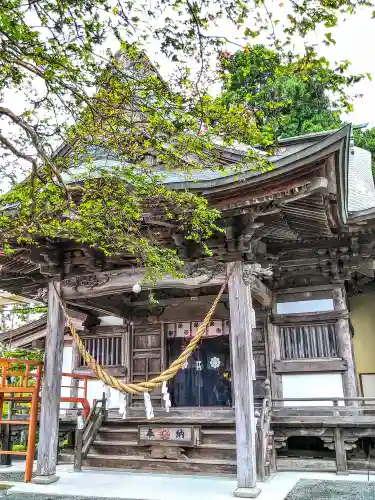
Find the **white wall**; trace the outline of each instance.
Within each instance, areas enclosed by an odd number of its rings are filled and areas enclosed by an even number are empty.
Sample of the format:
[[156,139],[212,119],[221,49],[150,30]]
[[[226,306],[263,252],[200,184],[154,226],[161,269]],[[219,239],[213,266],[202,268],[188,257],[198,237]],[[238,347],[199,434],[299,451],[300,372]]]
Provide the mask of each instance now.
[[97,318],[100,319],[100,326],[110,326],[123,325],[124,323],[124,319],[122,318],[117,317],[113,316],[105,316]]
[[[63,355],[63,365],[62,372],[71,373],[72,369],[72,356],[73,350],[72,346],[64,346]],[[69,397],[71,388],[66,387],[61,387],[61,397]],[[68,386],[72,385],[70,377],[62,377],[62,386]],[[60,409],[65,409],[70,407],[70,403],[60,403]]]
[[[294,374],[282,375],[283,398],[316,398],[321,397],[326,398],[335,397],[344,398],[342,379],[342,375],[339,373],[312,373],[310,374]],[[323,406],[332,406],[332,403],[322,401],[320,402],[304,402],[293,401],[285,403],[286,406],[312,406],[316,405]]]
[[277,314],[282,314],[311,313],[316,312],[334,311],[333,299],[315,299],[311,300],[296,301],[284,302],[277,302]]
[[[375,374],[363,373],[361,374],[360,375],[361,385],[364,397],[373,398],[375,398]],[[375,405],[375,400],[371,401],[369,401],[365,404]]]
[[[98,380],[89,380],[88,383],[87,398],[91,408],[95,399],[97,399],[95,400],[101,399],[103,391],[103,384]],[[79,384],[82,385],[82,383]]]
[[[107,392],[103,385],[101,381],[97,380],[89,380],[88,385],[87,398],[91,408],[95,399],[97,400],[102,398],[103,392]],[[121,403],[122,399],[121,394],[117,391],[110,389],[110,396],[107,402],[107,408],[112,409],[118,409]]]

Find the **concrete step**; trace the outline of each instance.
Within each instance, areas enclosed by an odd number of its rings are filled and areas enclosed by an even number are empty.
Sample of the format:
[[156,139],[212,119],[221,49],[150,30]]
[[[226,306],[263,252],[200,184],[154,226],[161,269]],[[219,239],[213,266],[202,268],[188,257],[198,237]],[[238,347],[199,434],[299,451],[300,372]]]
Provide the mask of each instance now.
[[201,440],[202,444],[220,444],[224,443],[231,444],[236,444],[236,433],[235,429],[222,428],[224,429],[216,428],[210,429],[206,428],[202,428],[201,433]]
[[130,456],[114,455],[108,456],[100,454],[89,453],[84,463],[85,466],[90,467],[118,468],[126,470],[139,470],[148,471],[171,472],[199,473],[214,474],[236,474],[236,461],[232,460],[212,460],[193,458],[188,458],[184,460],[154,459],[137,456]]

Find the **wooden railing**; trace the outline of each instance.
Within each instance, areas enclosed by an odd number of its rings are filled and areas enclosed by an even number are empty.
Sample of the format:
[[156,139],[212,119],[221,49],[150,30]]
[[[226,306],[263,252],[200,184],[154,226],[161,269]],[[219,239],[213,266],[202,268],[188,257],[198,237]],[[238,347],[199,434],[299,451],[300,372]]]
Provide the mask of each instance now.
[[[82,405],[83,410],[84,414],[84,418],[87,419],[90,413],[90,405],[87,397],[88,395],[88,381],[94,377],[88,375],[68,373],[62,373],[62,377],[71,378],[71,383],[68,385],[61,385],[61,388],[67,388],[72,389],[76,392],[76,396],[60,396],[60,403],[73,403]],[[61,407],[60,411],[71,411],[73,408],[66,409]],[[78,385],[80,381],[83,381],[83,386]],[[77,411],[82,408],[76,408]]]
[[[1,448],[0,455],[22,455],[26,456],[26,462],[24,479],[26,483],[31,481],[35,451],[39,401],[40,401],[40,387],[43,370],[43,363],[33,360],[29,360],[5,358],[0,358],[1,377],[0,388],[0,426],[7,426],[7,433],[10,434],[10,425],[28,425],[28,434],[27,451],[17,451]],[[16,402],[26,402],[30,405],[28,419],[22,419],[11,414],[12,412],[8,413],[8,419],[4,418],[4,405]],[[20,366],[24,365],[25,371],[14,369]],[[7,444],[10,445],[10,439]]]
[[[371,415],[375,414],[375,398],[365,397],[355,397],[351,398],[337,397],[295,398],[272,399],[272,413],[273,417],[277,413],[286,413],[286,410],[296,412],[300,415],[312,416],[313,417],[328,415],[345,416],[355,411],[357,416],[359,410],[361,415]],[[286,403],[293,403],[292,405],[284,404]],[[307,406],[302,403],[309,403]]]
[[87,419],[83,427],[84,428],[76,428],[76,439],[74,457],[74,471],[81,471],[82,467],[82,461],[86,458],[91,446],[94,441],[101,426],[107,417],[106,402],[104,393],[102,399],[95,402]]
[[[337,473],[346,474],[348,473],[345,439],[345,429],[356,428],[360,427],[363,431],[362,437],[372,436],[375,425],[375,398],[365,398],[361,397],[353,398],[326,398],[292,398],[276,399],[272,400],[271,417],[272,422],[279,427],[283,425],[295,427],[302,427],[306,428],[313,427],[324,427],[333,429],[333,439],[336,458]],[[293,405],[288,405],[285,403],[293,403]]]

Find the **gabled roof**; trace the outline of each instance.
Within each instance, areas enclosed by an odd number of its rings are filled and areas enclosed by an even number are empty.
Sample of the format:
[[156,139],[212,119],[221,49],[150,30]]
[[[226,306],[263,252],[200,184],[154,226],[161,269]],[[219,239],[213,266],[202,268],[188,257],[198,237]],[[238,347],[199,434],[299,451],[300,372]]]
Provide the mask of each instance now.
[[10,330],[0,333],[0,343],[11,344],[11,348],[24,347],[29,346],[34,341],[45,337],[46,333],[47,323],[47,317],[43,315],[43,317],[29,323],[18,328]]
[[[215,258],[221,259],[224,252],[234,252],[235,258],[246,251],[248,240],[243,243],[236,240],[246,229],[250,214],[256,218],[254,238],[266,246],[268,254],[276,258],[295,245],[297,249],[301,242],[309,246],[306,251],[321,246],[324,252],[330,240],[348,246],[348,235],[359,234],[362,229],[361,222],[369,218],[368,228],[375,226],[375,191],[371,170],[371,157],[369,153],[353,145],[351,127],[347,125],[340,129],[322,133],[282,140],[278,151],[271,159],[274,168],[262,172],[251,170],[233,173],[233,164],[239,163],[246,151],[242,146],[223,149],[221,158],[227,161],[219,171],[201,169],[188,175],[183,171],[167,172],[159,165],[154,165],[155,171],[164,173],[164,182],[172,189],[188,189],[202,194],[207,197],[209,204],[222,210],[226,232],[214,237],[210,244]],[[32,251],[24,247],[11,258],[7,256],[0,257],[4,275],[0,275],[0,287],[34,297],[40,287],[44,286],[49,276],[39,270],[39,261],[33,259]],[[173,226],[166,228],[153,217],[147,222],[153,226],[161,244],[174,245]],[[111,167],[119,160],[103,151],[98,151],[94,160],[98,169]],[[117,261],[107,263],[112,270],[138,265],[127,255]],[[84,264],[87,253],[83,250],[74,273],[91,272]],[[63,251],[69,252],[71,242],[67,241]]]
[[[293,172],[297,173],[302,169],[308,168],[310,164],[322,160],[333,152],[337,154],[336,176],[338,184],[338,196],[342,218],[344,223],[359,211],[375,208],[375,189],[371,169],[371,153],[352,145],[352,125],[347,125],[337,130],[316,133],[280,140],[280,146],[275,155],[269,158],[273,168],[265,171],[250,170],[235,174],[233,166],[246,154],[248,147],[241,145],[223,149],[222,159],[227,161],[227,166],[220,170],[202,169],[188,173],[181,171],[168,172],[159,165],[155,165],[155,171],[163,175],[165,184],[172,189],[188,189],[203,192],[208,195],[220,190],[225,191],[240,185],[260,185],[272,179],[279,179],[288,173]],[[102,151],[97,154],[94,164],[99,168],[109,168],[121,162],[111,155]]]

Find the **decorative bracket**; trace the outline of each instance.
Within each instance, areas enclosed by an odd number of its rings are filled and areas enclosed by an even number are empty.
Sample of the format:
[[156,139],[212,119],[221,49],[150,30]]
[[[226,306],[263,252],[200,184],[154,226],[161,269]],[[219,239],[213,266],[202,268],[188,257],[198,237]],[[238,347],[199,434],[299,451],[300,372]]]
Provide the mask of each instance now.
[[48,288],[46,287],[44,288],[38,288],[36,292],[32,297],[35,300],[40,302],[47,303],[48,301]]
[[273,275],[273,272],[271,268],[262,268],[261,264],[255,263],[257,264],[244,264],[243,271],[243,280],[246,285],[251,286],[254,284],[255,280],[264,277],[269,277]]
[[260,264],[245,264],[243,271],[243,280],[245,284],[250,287],[251,294],[259,303],[262,307],[266,309],[272,307],[272,292],[260,279],[261,276],[272,276],[273,272],[271,268],[262,268]]

